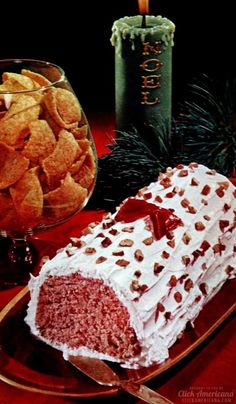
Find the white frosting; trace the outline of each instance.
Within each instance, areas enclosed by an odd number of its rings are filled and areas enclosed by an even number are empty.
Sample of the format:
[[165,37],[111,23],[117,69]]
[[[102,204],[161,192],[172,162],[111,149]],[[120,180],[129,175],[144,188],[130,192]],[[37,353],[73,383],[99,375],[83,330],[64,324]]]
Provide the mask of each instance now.
[[[188,321],[194,321],[204,305],[208,302],[228,279],[236,275],[235,259],[236,255],[236,189],[225,177],[202,165],[191,165],[167,170],[166,174],[162,174],[158,180],[139,192],[135,199],[146,199],[146,201],[167,209],[174,209],[174,214],[183,221],[183,226],[178,226],[173,232],[175,245],[170,245],[170,239],[165,236],[158,240],[153,240],[152,244],[146,245],[143,241],[153,236],[152,232],[147,228],[145,219],[140,219],[130,223],[117,222],[107,228],[107,224],[114,220],[116,213],[105,218],[101,223],[90,229],[91,233],[84,235],[80,240],[85,244],[80,248],[74,247],[70,244],[50,261],[46,262],[37,278],[32,278],[30,282],[31,299],[26,320],[34,334],[56,348],[62,350],[65,358],[70,354],[83,354],[104,359],[115,360],[100,353],[93,352],[84,347],[75,350],[63,345],[57,346],[42,338],[35,322],[38,298],[40,287],[48,276],[63,276],[78,272],[83,276],[103,280],[105,284],[112,288],[121,302],[127,307],[130,317],[130,324],[134,329],[142,349],[139,356],[128,361],[123,365],[127,367],[149,366],[154,363],[162,363],[168,356],[168,349],[185,328]],[[159,274],[155,274],[153,269],[155,262],[165,267]],[[135,257],[136,250],[140,250],[145,258],[139,262]],[[118,245],[125,239],[131,240],[133,244],[125,247]],[[142,293],[138,290],[134,290],[133,281],[144,288]],[[158,302],[164,306],[164,311],[159,311],[158,318],[156,315]],[[102,243],[107,236],[111,241],[111,245],[104,247]],[[129,263],[124,267],[117,264],[117,260],[125,260]],[[203,253],[202,242],[209,242],[208,249]],[[203,254],[194,260],[193,252],[197,250]],[[177,281],[172,287],[169,282],[173,275]],[[190,263],[186,265],[182,259],[186,256],[190,258]],[[106,257],[103,263],[95,263],[99,257]],[[124,256],[112,255],[117,251],[124,251]],[[95,249],[93,254],[87,254],[87,247]],[[191,238],[187,244],[184,236],[186,232]],[[224,245],[223,251],[217,252],[217,246]],[[168,258],[163,258],[163,251],[169,254]],[[142,274],[138,277],[134,274],[138,270]],[[127,231],[130,227],[134,227],[132,233]],[[192,281],[191,288],[185,283]],[[117,234],[112,235],[111,231],[117,230]],[[170,187],[164,186],[169,181]],[[97,237],[101,232],[104,237]],[[179,279],[186,274],[186,279]],[[199,224],[203,227],[200,231]],[[184,202],[188,201],[188,207]],[[180,295],[182,300],[177,299]]]

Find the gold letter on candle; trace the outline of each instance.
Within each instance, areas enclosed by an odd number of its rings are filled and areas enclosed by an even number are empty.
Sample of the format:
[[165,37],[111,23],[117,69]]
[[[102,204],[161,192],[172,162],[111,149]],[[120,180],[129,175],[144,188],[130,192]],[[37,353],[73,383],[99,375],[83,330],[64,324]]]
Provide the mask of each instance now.
[[147,76],[142,76],[143,84],[142,83],[142,88],[150,88],[154,89],[156,88],[160,88],[161,86],[159,82],[161,75],[151,75]]
[[143,101],[141,101],[141,104],[146,105],[154,105],[160,103],[160,101],[158,97],[157,96],[154,100],[150,101],[152,100],[149,100],[150,92],[142,92],[143,97]]
[[149,60],[145,60],[140,66],[143,70],[150,72],[154,72],[162,67],[163,63],[161,62],[157,59],[147,59]]
[[151,53],[158,56],[159,55],[162,53],[161,50],[161,41],[157,41],[156,40],[155,45],[150,45],[150,43],[148,42],[144,42],[143,45],[143,55],[149,55]]

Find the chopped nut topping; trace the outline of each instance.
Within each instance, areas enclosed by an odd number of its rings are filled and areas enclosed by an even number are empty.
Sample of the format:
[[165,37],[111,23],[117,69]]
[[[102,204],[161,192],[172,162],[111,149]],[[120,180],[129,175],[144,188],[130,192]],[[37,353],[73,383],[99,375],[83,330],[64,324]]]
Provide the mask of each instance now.
[[208,185],[205,185],[202,190],[201,193],[202,195],[206,196],[210,193],[211,189],[212,188]]
[[163,202],[162,198],[158,195],[155,197],[155,201],[159,203],[162,203]]
[[225,228],[229,226],[230,222],[229,224],[229,220],[220,220],[219,222],[219,226],[221,231],[224,232]]
[[207,215],[204,215],[203,217],[206,221],[210,221],[211,219],[211,217]]
[[226,246],[219,242],[220,243],[215,244],[213,247],[214,254],[215,253],[219,253],[221,256],[221,252],[225,250],[226,248]]
[[193,281],[189,278],[185,281],[184,285],[184,289],[187,291],[189,291],[192,287],[193,289]]
[[199,294],[195,299],[195,302],[198,303],[201,299],[202,298]]
[[168,198],[173,198],[176,194],[176,193],[172,191],[173,192],[170,192],[166,193],[165,197]]
[[120,250],[121,251],[116,251],[112,252],[112,255],[115,256],[124,256],[124,251]]
[[166,320],[170,320],[171,318],[171,312],[166,312],[164,315],[166,319]]
[[182,207],[187,208],[190,204],[189,200],[185,198],[183,199],[182,199],[180,203],[181,203]]
[[226,203],[225,202],[223,209],[225,213],[230,209],[230,205],[229,205]]
[[160,184],[161,185],[165,188],[167,188],[171,186],[171,179],[169,177],[165,177],[161,179]]
[[172,275],[169,281],[169,286],[171,287],[175,287],[177,284],[177,279],[175,275]]
[[131,290],[134,291],[138,291],[140,287],[139,282],[137,280],[133,280],[131,284]]
[[178,193],[179,196],[183,196],[185,192],[185,189],[181,188]]
[[180,292],[175,292],[174,297],[174,298],[178,304],[179,303],[182,301],[182,296]]
[[199,256],[203,256],[204,254],[204,252],[202,250],[198,249],[197,249],[193,251],[192,254],[194,258],[192,263],[193,263],[197,260]]
[[143,196],[146,191],[147,191],[148,187],[146,186],[142,188],[138,191],[137,195],[139,196]]
[[105,248],[107,248],[110,244],[111,246],[112,242],[110,238],[106,237],[102,240],[101,245]]
[[168,231],[166,234],[167,239],[171,240],[172,239],[174,238],[174,232],[172,231]]
[[184,244],[188,245],[191,240],[191,237],[189,233],[187,232],[186,231],[183,235],[182,240],[184,243]]
[[133,240],[129,239],[124,239],[120,241],[119,246],[124,247],[130,247],[134,244]]
[[134,274],[138,279],[141,275],[141,271],[140,270],[136,270],[134,273]]
[[188,176],[188,170],[183,169],[183,170],[180,171],[178,175],[180,177],[184,177]]
[[101,256],[97,258],[96,263],[97,264],[103,263],[103,262],[107,260],[107,258],[103,256]]
[[206,206],[207,204],[208,206],[208,201],[204,199],[203,200],[202,198],[201,203]]
[[130,227],[126,227],[122,228],[123,233],[124,232],[131,233],[134,231],[134,227],[132,226],[128,226]]
[[199,287],[200,290],[204,296],[206,296],[208,292],[208,285],[204,282],[200,284]]
[[220,187],[215,190],[217,191],[215,191],[217,195],[221,198],[224,196],[225,192],[225,188],[222,186],[220,186]]
[[82,248],[84,245],[85,247],[85,242],[80,239],[75,237],[71,237],[70,240],[73,247]]
[[134,254],[136,260],[139,262],[143,261],[144,257],[144,256],[141,250],[139,249],[137,249]]
[[100,238],[98,237],[102,238],[105,238],[105,235],[102,233],[98,233],[100,234],[97,234],[96,238]]
[[199,185],[199,181],[195,178],[193,177],[191,181],[191,185],[194,186],[198,186]]
[[161,258],[168,259],[170,255],[170,254],[164,250],[161,255],[163,257]]
[[225,181],[221,181],[223,182],[218,182],[218,183],[220,186],[221,187],[226,190],[229,188],[229,182]]
[[188,274],[186,274],[182,275],[179,279],[179,281],[182,285],[183,281],[184,280],[188,277]]
[[181,170],[182,168],[183,170],[184,166],[183,164],[178,164],[176,167],[176,168]]
[[114,229],[109,230],[109,232],[110,234],[115,236],[116,235],[119,233],[118,230],[113,228]]
[[75,255],[74,254],[74,252],[68,249],[65,250],[67,251],[65,251],[68,257]]
[[162,314],[165,310],[165,308],[162,303],[158,302],[160,303],[157,303],[155,315],[155,322],[156,322],[159,316],[160,311]]
[[192,206],[189,205],[187,209],[188,209],[188,212],[192,214],[196,214],[197,210],[197,209]]
[[184,255],[183,257],[182,255],[182,261],[185,266],[189,265],[191,261],[188,255]]
[[207,267],[206,263],[203,263],[201,267],[204,271],[205,269],[206,271]]
[[144,240],[143,241],[144,244],[147,245],[151,245],[152,244],[154,240],[153,241],[153,237],[148,237],[150,238],[147,238]]
[[128,265],[129,265],[130,262],[124,259],[120,259],[115,262],[118,266],[125,267]]
[[177,186],[175,186],[172,191],[173,192],[176,194],[179,192],[179,187]]
[[84,253],[90,255],[96,253],[96,249],[91,247],[87,247],[84,252],[86,252]]
[[140,287],[140,292],[143,293],[148,289],[148,286],[146,284],[142,284]]
[[157,307],[160,312],[164,312],[165,310],[165,308],[162,303],[159,302],[157,305]]
[[144,200],[147,200],[152,198],[152,193],[150,192],[146,192],[148,193],[144,193],[143,196]]
[[196,222],[195,225],[195,229],[198,231],[203,231],[205,229],[205,225],[200,221],[198,222]]
[[111,227],[115,224],[115,222],[112,218],[112,220],[105,222],[104,221],[102,225],[103,229],[107,229]]
[[160,273],[161,273],[161,272],[164,268],[164,266],[159,264],[160,263],[154,263],[154,274],[156,275]]
[[200,248],[204,251],[207,251],[210,247],[211,246],[209,242],[206,240],[204,240],[201,244]]
[[215,175],[216,173],[217,172],[213,169],[211,170],[206,172],[206,174],[211,175]]
[[91,226],[89,226],[85,227],[81,232],[81,235],[85,235],[92,234],[92,230]]
[[175,241],[176,240],[172,239],[167,242],[167,243],[171,248],[175,248]]

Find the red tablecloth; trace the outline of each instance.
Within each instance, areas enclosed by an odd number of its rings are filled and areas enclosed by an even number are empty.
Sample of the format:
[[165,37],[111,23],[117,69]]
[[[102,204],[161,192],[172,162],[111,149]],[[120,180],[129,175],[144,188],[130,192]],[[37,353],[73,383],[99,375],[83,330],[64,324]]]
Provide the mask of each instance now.
[[[197,351],[178,365],[160,377],[158,377],[148,384],[152,388],[157,390],[162,394],[177,404],[210,403],[236,403],[236,321],[233,317]],[[27,403],[42,404],[63,404],[76,402],[76,400],[60,398],[37,393],[31,393],[11,386],[0,381],[0,404],[23,404]],[[80,213],[80,221],[76,217],[61,226],[41,234],[41,239],[48,240],[55,240],[55,236],[63,246],[67,241],[69,234],[75,235],[78,226],[82,227],[91,221],[102,216],[102,212],[85,212]],[[105,119],[103,115],[89,117],[91,127],[95,140],[99,156],[107,151],[105,144],[110,143],[111,139],[114,135],[113,119]],[[94,400],[97,403],[105,403],[109,404],[124,403],[137,403],[137,400],[125,394],[112,398]],[[22,289],[18,287],[0,292],[0,310],[8,303],[14,295]],[[84,403],[89,401],[85,400],[79,402]]]

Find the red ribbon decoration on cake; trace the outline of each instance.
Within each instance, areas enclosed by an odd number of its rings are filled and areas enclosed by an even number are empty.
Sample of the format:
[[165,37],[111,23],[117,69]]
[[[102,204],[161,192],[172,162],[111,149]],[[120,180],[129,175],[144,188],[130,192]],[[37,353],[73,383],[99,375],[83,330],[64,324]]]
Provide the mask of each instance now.
[[181,220],[169,210],[158,206],[154,204],[141,200],[133,198],[129,198],[121,207],[117,214],[116,213],[115,219],[117,222],[121,221],[127,223],[133,222],[144,217],[146,222],[150,227],[156,239],[159,240],[164,236],[170,231],[172,231],[179,226],[183,224]]

